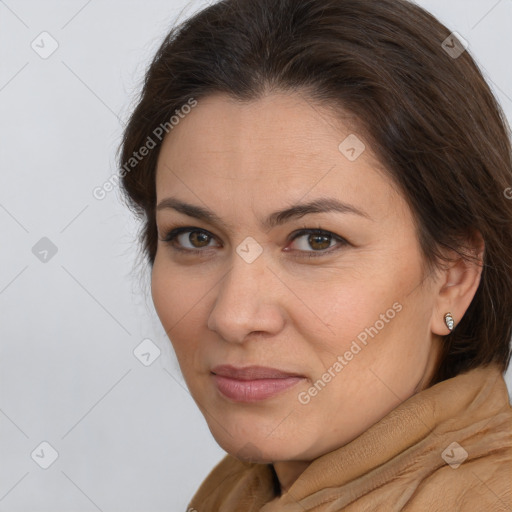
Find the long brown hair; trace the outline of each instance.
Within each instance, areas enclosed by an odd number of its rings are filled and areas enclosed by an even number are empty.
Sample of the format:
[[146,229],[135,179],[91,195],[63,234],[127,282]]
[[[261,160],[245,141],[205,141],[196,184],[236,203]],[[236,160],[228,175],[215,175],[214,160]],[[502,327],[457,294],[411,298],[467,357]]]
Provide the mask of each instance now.
[[[494,361],[505,371],[509,363],[512,322],[512,201],[507,191],[512,192],[512,162],[509,127],[501,109],[472,57],[444,25],[421,7],[404,0],[224,0],[207,7],[171,30],[158,50],[147,71],[139,101],[128,122],[119,151],[121,192],[127,205],[142,221],[140,236],[143,253],[152,268],[157,248],[155,172],[161,140],[159,126],[171,130],[169,119],[186,104],[218,91],[241,101],[252,101],[271,91],[299,91],[334,112],[349,112],[359,121],[360,131],[411,207],[427,269],[441,266],[443,249],[451,249],[468,258],[465,241],[477,231],[484,237],[485,249],[481,281],[471,305],[452,333],[444,338],[442,354],[432,384]],[[147,144],[150,136],[154,146],[136,165],[127,166],[134,153]]]

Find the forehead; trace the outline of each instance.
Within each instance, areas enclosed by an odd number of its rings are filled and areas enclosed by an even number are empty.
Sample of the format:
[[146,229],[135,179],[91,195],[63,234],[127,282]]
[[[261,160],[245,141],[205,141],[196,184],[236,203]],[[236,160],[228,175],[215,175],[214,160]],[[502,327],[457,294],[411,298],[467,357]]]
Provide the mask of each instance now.
[[181,193],[189,198],[200,196],[208,203],[221,201],[223,197],[240,197],[239,207],[243,207],[248,202],[269,201],[271,197],[290,203],[306,195],[308,199],[329,195],[343,199],[384,206],[391,201],[400,201],[389,178],[361,133],[354,133],[354,124],[349,117],[346,122],[299,94],[280,93],[265,96],[257,100],[242,103],[222,94],[216,94],[199,100],[197,106],[184,116],[165,138],[158,158],[156,179],[157,202],[169,194]]

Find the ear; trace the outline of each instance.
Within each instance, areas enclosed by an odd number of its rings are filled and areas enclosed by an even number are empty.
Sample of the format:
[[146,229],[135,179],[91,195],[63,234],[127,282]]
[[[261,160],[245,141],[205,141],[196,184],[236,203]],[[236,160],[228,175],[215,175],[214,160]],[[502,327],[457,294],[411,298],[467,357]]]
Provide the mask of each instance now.
[[454,320],[454,330],[461,320],[472,301],[479,285],[483,266],[485,244],[480,233],[476,232],[467,240],[466,251],[471,257],[463,258],[454,251],[450,251],[449,256],[453,258],[452,262],[446,265],[443,270],[439,271],[436,288],[437,295],[431,320],[431,331],[436,334],[445,336],[450,332],[443,318],[446,313],[450,312]]

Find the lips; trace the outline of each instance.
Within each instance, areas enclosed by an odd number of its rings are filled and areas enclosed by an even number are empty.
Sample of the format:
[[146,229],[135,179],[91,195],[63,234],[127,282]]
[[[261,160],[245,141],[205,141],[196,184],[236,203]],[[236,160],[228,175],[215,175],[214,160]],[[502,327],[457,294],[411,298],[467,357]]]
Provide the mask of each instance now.
[[233,379],[242,380],[275,379],[284,379],[292,377],[305,377],[297,373],[269,367],[257,366],[249,366],[241,368],[235,367],[231,365],[218,365],[213,368],[212,371],[215,375],[226,377]]
[[305,380],[304,376],[297,373],[269,367],[255,366],[250,366],[239,368],[229,365],[220,365],[212,368],[211,375],[214,383],[218,391],[226,398],[233,402],[243,402],[247,403],[265,400],[283,394]]

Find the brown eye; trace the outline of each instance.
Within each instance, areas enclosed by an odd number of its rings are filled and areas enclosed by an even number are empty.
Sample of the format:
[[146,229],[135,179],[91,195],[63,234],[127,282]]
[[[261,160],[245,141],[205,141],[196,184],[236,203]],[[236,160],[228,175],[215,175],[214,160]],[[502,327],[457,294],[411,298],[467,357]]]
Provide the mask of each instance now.
[[308,242],[311,247],[316,250],[322,250],[326,249],[330,247],[331,240],[331,236],[321,235],[309,235],[308,238]]
[[172,245],[175,249],[187,252],[201,251],[205,248],[209,247],[213,247],[210,243],[214,238],[214,236],[208,232],[204,230],[187,227],[181,227],[172,230],[166,234],[162,240],[163,241]]
[[296,233],[292,239],[292,247],[294,243],[293,251],[299,253],[306,257],[310,257],[326,255],[343,246],[350,245],[347,241],[341,237],[331,232],[319,229],[305,229]]
[[[301,251],[311,251],[312,248],[315,251],[322,251],[328,249],[335,240],[333,238],[333,234],[327,232],[307,230],[297,233],[293,240],[296,244],[296,248]],[[301,239],[297,244],[295,241]]]
[[188,241],[191,242],[194,247],[203,247],[207,246],[209,242],[210,236],[203,232],[197,231],[191,231],[188,237]]

